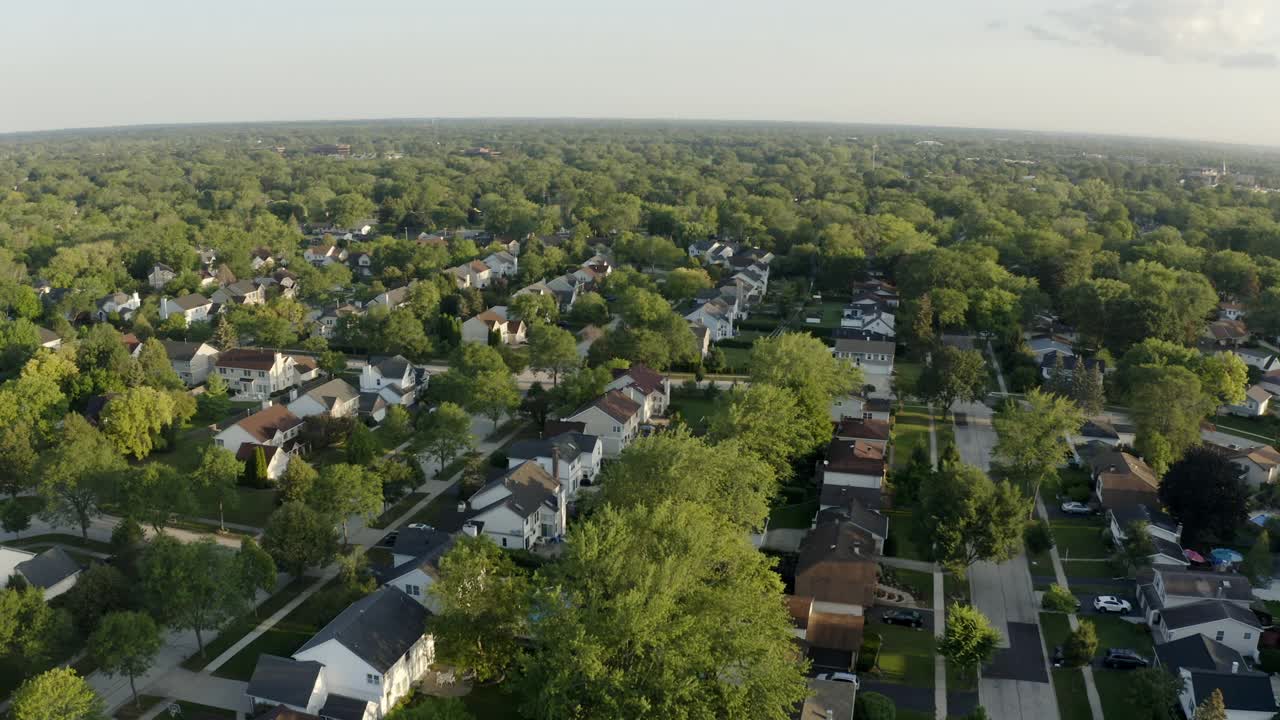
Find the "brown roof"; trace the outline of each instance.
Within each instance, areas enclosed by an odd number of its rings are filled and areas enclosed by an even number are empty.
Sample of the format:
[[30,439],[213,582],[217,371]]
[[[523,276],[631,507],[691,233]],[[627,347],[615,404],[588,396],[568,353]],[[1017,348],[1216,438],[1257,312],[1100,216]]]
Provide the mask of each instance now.
[[[598,408],[619,422],[625,422],[639,412],[641,406],[617,390],[610,390],[582,409],[593,407]],[[575,414],[579,414],[582,410]]]
[[122,342],[129,351],[132,352],[143,342],[133,333],[128,333],[121,336]]
[[814,600],[814,598],[807,596],[784,595],[785,602],[787,603],[788,611],[795,627],[803,629],[807,626]]
[[1214,339],[1220,340],[1231,339],[1240,339],[1248,336],[1248,331],[1244,323],[1238,320],[1224,320],[1211,321],[1208,326],[1208,330]]
[[276,355],[275,351],[247,348],[238,348],[222,352],[214,364],[219,367],[230,367],[255,370],[269,370],[275,365]]
[[469,268],[474,272],[478,273],[483,272],[487,272],[491,270],[485,263],[479,260],[474,260],[469,263]]
[[318,361],[313,357],[305,355],[292,355],[291,357],[296,365],[300,366],[309,370],[318,368]]
[[629,376],[635,386],[647,395],[663,390],[664,384],[663,375],[641,364],[633,364],[628,370],[618,369],[613,370],[614,379],[624,376]]
[[828,446],[824,466],[825,471],[872,475],[883,475],[885,468],[885,449],[883,445],[860,440],[847,440],[833,439]]
[[275,433],[289,430],[301,424],[304,421],[296,416],[283,405],[274,405],[249,416],[236,424],[261,442],[265,443],[274,437]]
[[1106,491],[1155,492],[1158,488],[1158,479],[1152,469],[1139,458],[1123,451],[1111,451],[1098,454],[1091,462],[1091,466],[1099,481],[1101,488]]
[[834,522],[820,525],[809,533],[801,544],[796,572],[795,591],[797,595],[811,595],[816,601],[860,605],[867,607],[873,605],[875,590],[879,575],[879,566],[875,559],[874,542],[870,535],[850,523]]
[[885,442],[890,439],[890,426],[888,421],[845,417],[834,425],[836,438],[858,439]]
[[809,616],[805,639],[811,647],[857,652],[862,644],[865,618],[860,615],[841,613],[812,612]]
[[1235,453],[1233,457],[1241,459],[1247,459],[1262,467],[1267,468],[1280,465],[1280,451],[1269,445],[1264,445],[1258,447],[1242,450]]

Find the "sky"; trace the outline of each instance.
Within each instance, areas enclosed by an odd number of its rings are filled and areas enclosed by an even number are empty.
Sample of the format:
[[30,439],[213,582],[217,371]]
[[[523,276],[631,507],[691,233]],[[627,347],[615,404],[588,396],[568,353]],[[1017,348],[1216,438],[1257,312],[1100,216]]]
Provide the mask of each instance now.
[[0,54],[0,132],[158,123],[432,117],[568,117],[826,121],[1093,132],[1280,145],[1280,0],[538,0],[218,0],[10,0],[4,3],[4,52]]

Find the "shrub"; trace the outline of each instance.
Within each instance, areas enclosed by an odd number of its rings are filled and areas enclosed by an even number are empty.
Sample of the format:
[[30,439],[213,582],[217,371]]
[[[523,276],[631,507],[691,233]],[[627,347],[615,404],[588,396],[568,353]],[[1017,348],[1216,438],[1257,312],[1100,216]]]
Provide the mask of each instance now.
[[1280,672],[1280,649],[1276,648],[1261,649],[1259,657],[1261,669],[1265,672],[1270,673]]
[[489,456],[489,464],[494,467],[504,469],[506,469],[508,465],[508,457],[506,453],[501,451],[496,451]]
[[855,669],[859,672],[870,672],[875,668],[880,650],[882,640],[879,634],[872,633],[865,636],[861,647],[858,653]]
[[1081,620],[1076,630],[1070,634],[1066,642],[1064,650],[1065,660],[1070,666],[1079,667],[1089,664],[1098,649],[1098,640],[1094,624],[1088,620]]
[[1047,552],[1054,547],[1054,538],[1047,523],[1043,521],[1032,521],[1027,523],[1024,532],[1024,540],[1027,550],[1032,554],[1041,554]]
[[896,720],[896,707],[893,701],[885,695],[874,692],[858,693],[855,703],[855,710],[854,714],[855,720]]
[[1043,595],[1042,605],[1045,610],[1070,613],[1075,611],[1079,605],[1079,600],[1061,585],[1053,584]]
[[1067,492],[1069,499],[1078,502],[1088,502],[1091,493],[1087,485],[1081,484],[1070,486]]

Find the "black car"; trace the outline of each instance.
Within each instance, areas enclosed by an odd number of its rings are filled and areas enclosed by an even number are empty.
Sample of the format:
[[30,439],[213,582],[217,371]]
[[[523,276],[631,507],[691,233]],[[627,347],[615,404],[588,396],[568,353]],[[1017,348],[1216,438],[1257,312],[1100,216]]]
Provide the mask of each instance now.
[[1132,650],[1112,648],[1107,650],[1102,662],[1105,667],[1115,669],[1129,669],[1147,667],[1150,662],[1146,659]]
[[890,610],[883,614],[882,619],[883,623],[899,625],[915,628],[922,628],[924,624],[924,620],[923,616],[920,612],[913,610]]

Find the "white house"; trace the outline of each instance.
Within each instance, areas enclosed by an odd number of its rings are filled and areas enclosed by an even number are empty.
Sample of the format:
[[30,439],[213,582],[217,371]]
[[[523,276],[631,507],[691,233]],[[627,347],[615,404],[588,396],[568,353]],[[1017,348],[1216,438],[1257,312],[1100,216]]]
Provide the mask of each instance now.
[[0,582],[7,582],[10,577],[19,576],[31,586],[41,590],[46,601],[50,600],[70,590],[75,584],[81,571],[81,566],[64,551],[56,546],[38,554],[13,547],[0,546]]
[[412,406],[415,402],[418,389],[417,375],[412,363],[402,356],[397,355],[375,363],[366,364],[360,371],[360,393],[376,393],[390,405]]
[[232,424],[215,435],[215,445],[237,453],[242,445],[255,444],[285,449],[297,436],[303,421],[284,405],[272,405]]
[[706,326],[711,332],[713,342],[729,338],[734,334],[733,325],[728,304],[721,300],[714,300],[702,304],[696,307],[684,316],[686,320]]
[[177,277],[177,273],[168,265],[161,263],[155,263],[149,273],[147,279],[150,286],[156,290],[162,290],[168,283],[173,281]]
[[127,320],[131,319],[134,313],[142,305],[139,295],[136,291],[132,293],[116,292],[99,299],[96,303],[95,318],[101,322],[106,322],[113,313],[124,319]]
[[507,306],[495,306],[465,321],[461,328],[461,340],[466,343],[488,344],[491,334],[496,334],[500,343],[508,345],[521,345],[527,340],[527,327],[523,321],[509,319]]
[[1235,415],[1249,417],[1262,417],[1268,414],[1273,396],[1260,384],[1254,384],[1247,389],[1244,401],[1238,405],[1225,406],[1222,411]]
[[493,277],[500,277],[505,278],[514,277],[518,272],[518,259],[508,251],[501,251],[488,255],[483,261],[490,269]]
[[852,361],[855,365],[883,373],[892,372],[894,364],[895,346],[894,342],[846,338],[836,339],[833,353],[835,357]]
[[882,443],[865,440],[846,440],[834,439],[829,443],[821,468],[821,482],[823,486],[832,485],[879,489],[883,487],[886,471],[885,448]]
[[503,548],[530,549],[539,544],[559,539],[565,534],[567,522],[567,495],[563,486],[558,482],[536,461],[525,461],[484,486],[467,500],[472,513],[464,526],[464,532],[471,534],[483,534]]
[[328,718],[374,720],[384,717],[427,670],[434,658],[434,638],[424,633],[430,613],[424,606],[393,586],[384,586],[351,604],[288,658],[261,655],[246,691],[257,710],[278,705]]
[[614,379],[606,386],[605,390],[618,390],[642,405],[641,423],[646,423],[655,417],[665,415],[670,402],[670,380],[661,374],[643,365],[633,364],[627,370],[619,369],[613,370]]
[[444,272],[453,278],[458,288],[472,288],[483,289],[487,287],[494,277],[493,271],[483,262],[479,260],[474,260],[451,268],[447,268]]
[[895,337],[895,316],[890,313],[878,310],[874,310],[867,312],[861,312],[857,307],[845,309],[841,319],[841,327],[851,329],[859,333],[879,335],[886,337]]
[[167,320],[172,314],[180,314],[184,316],[188,324],[200,322],[207,322],[213,310],[213,302],[199,293],[192,293],[175,299],[166,297],[161,299],[159,313],[161,320]]
[[46,328],[37,326],[37,330],[41,347],[55,350],[62,346],[62,339],[58,334]]
[[560,308],[565,311],[571,309],[579,294],[587,284],[582,279],[573,274],[564,274],[556,277],[546,282],[546,286],[550,289],[556,298]]
[[370,277],[372,273],[373,258],[368,252],[355,252],[350,254],[348,261],[354,273],[362,277]]
[[1189,565],[1180,543],[1182,527],[1173,518],[1162,512],[1149,508],[1145,503],[1108,508],[1107,517],[1110,531],[1113,539],[1117,544],[1127,539],[1129,530],[1135,522],[1143,523],[1152,542],[1155,551],[1150,557],[1152,565],[1174,566],[1184,568]]
[[610,390],[563,420],[567,421],[583,423],[585,433],[599,437],[603,445],[604,458],[617,458],[635,436],[641,422],[642,406],[618,390]]
[[318,267],[324,267],[339,262],[346,262],[348,255],[346,250],[330,244],[311,245],[303,253],[304,260]]
[[359,403],[359,391],[341,378],[334,378],[301,394],[288,404],[288,409],[300,419],[324,414],[337,418],[357,415]]
[[332,339],[337,337],[340,324],[343,318],[350,317],[357,317],[363,314],[363,310],[350,304],[345,304],[325,311],[316,316],[313,333],[326,339]]
[[263,399],[301,383],[311,373],[312,367],[300,367],[295,357],[275,351],[250,348],[237,348],[220,353],[214,362],[217,373],[227,384],[230,389],[237,397]]
[[1218,319],[1234,321],[1242,320],[1247,313],[1246,309],[1241,303],[1234,301],[1224,301],[1219,303],[1218,308]]
[[379,306],[385,307],[389,310],[405,307],[408,303],[410,288],[409,284],[380,293],[369,301],[368,308]]
[[1139,572],[1137,583],[1138,603],[1149,625],[1155,626],[1163,610],[1206,600],[1226,600],[1247,610],[1252,600],[1252,586],[1247,577],[1237,573],[1204,572],[1157,566]]
[[163,340],[161,342],[169,358],[171,365],[187,387],[193,387],[205,383],[218,354],[217,349],[206,343]]
[[433,612],[440,612],[440,604],[429,591],[439,576],[439,560],[454,546],[455,536],[447,532],[427,527],[412,525],[398,528],[392,550],[393,556],[391,568],[378,572],[378,579],[385,585],[394,586]]
[[1259,638],[1262,630],[1262,624],[1251,610],[1231,602],[1220,600],[1205,600],[1168,608],[1161,611],[1158,622],[1151,627],[1157,643],[1173,641],[1195,635],[1203,635],[1227,646],[1247,657],[1256,658]]
[[535,461],[562,485],[568,498],[574,497],[582,485],[591,483],[599,473],[603,456],[603,444],[596,436],[573,432],[565,432],[550,438],[520,440],[507,449],[508,466],[511,470],[527,461]]
[[1187,718],[1194,717],[1195,709],[1216,690],[1222,691],[1227,720],[1271,720],[1278,707],[1270,676],[1265,673],[1248,671],[1241,669],[1237,671],[1213,671],[1182,668],[1179,673],[1183,681],[1183,688],[1179,696],[1179,703]]
[[1256,489],[1265,484],[1273,483],[1280,479],[1280,451],[1269,445],[1265,445],[1232,452],[1231,461],[1240,471],[1242,477],[1251,488]]

